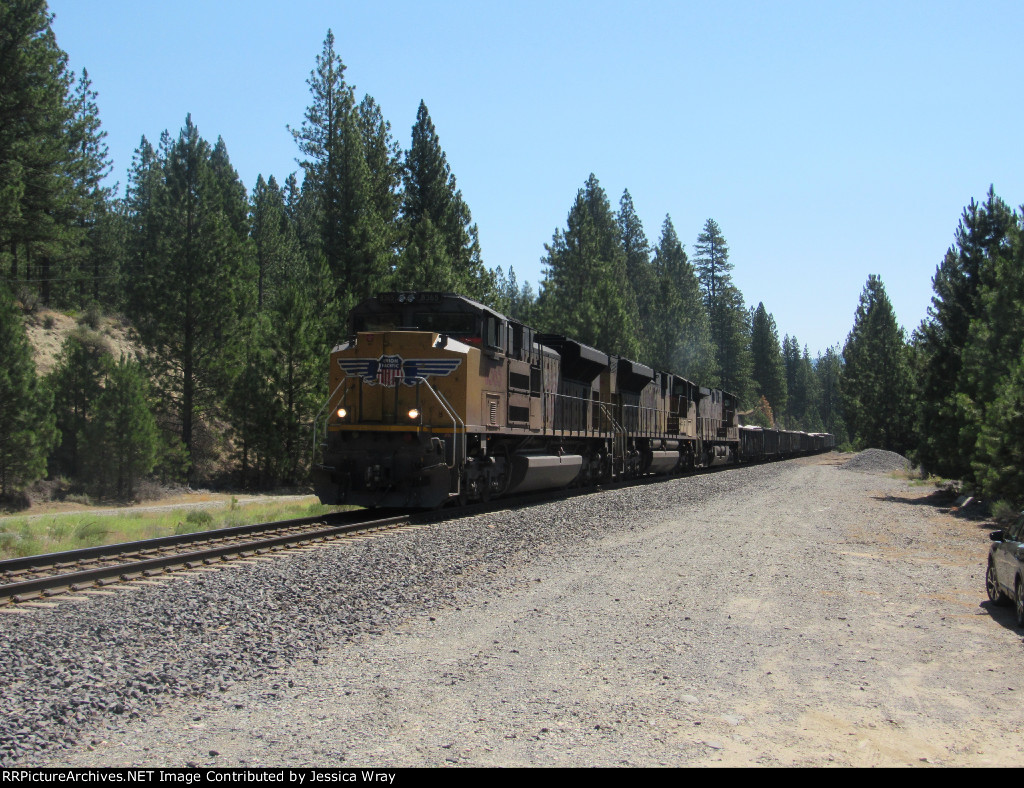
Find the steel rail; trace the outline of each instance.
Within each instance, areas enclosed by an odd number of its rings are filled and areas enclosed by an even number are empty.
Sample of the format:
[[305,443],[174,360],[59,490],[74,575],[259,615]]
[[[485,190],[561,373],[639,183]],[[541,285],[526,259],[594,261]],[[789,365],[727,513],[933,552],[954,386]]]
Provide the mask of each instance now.
[[[59,589],[81,590],[107,579],[130,579],[164,571],[171,567],[190,568],[216,560],[232,556],[282,548],[292,544],[324,540],[363,530],[382,528],[409,522],[408,514],[335,525],[324,524],[323,528],[229,543],[201,549],[127,561],[94,568],[48,575],[0,585],[0,598],[18,603],[48,590]],[[325,518],[311,518],[314,523]],[[131,548],[139,543],[126,543]],[[65,554],[56,553],[50,556],[60,556]],[[128,555],[139,553],[136,549]]]
[[157,537],[150,539],[84,548],[67,551],[0,560],[0,575],[60,564],[76,563],[82,561],[168,548],[180,545],[242,536],[262,531],[279,530],[322,522],[328,523],[339,520],[361,521],[366,518],[380,517],[376,514],[368,515],[364,510],[260,523]]

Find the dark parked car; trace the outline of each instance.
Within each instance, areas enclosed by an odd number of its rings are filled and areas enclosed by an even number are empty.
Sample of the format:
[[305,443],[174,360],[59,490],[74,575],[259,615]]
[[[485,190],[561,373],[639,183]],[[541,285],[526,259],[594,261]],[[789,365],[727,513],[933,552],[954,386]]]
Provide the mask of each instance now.
[[1009,529],[993,531],[990,536],[993,542],[990,549],[986,581],[987,594],[992,603],[998,605],[1008,605],[1012,600],[1015,605],[1017,623],[1019,627],[1024,627],[1024,512]]

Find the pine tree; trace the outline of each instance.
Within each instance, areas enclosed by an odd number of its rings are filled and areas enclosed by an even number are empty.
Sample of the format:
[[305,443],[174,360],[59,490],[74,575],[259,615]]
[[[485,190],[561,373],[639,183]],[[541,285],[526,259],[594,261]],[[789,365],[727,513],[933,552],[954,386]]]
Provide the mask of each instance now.
[[245,328],[246,343],[236,349],[235,372],[228,407],[243,484],[264,488],[281,482],[298,483],[308,458],[308,430],[315,411],[326,393],[320,367],[326,345],[325,323],[317,306],[320,291],[319,279],[302,250],[297,231],[302,223],[301,196],[294,178],[289,178],[283,193],[272,176],[268,183],[260,177],[254,190],[250,214],[251,234],[256,256],[257,311]]
[[221,155],[215,164],[209,145],[200,137],[190,115],[175,142],[165,132],[159,154],[144,147],[137,155],[138,165],[132,174],[140,180],[130,186],[131,204],[143,211],[130,219],[135,232],[135,281],[130,305],[138,332],[148,349],[161,401],[174,407],[170,418],[194,462],[196,419],[215,406],[226,385],[224,351],[230,344],[252,278],[247,265],[245,237],[239,235],[232,220],[239,217],[237,177]]
[[92,413],[95,402],[102,390],[102,382],[106,368],[105,363],[110,353],[109,343],[100,335],[84,326],[79,326],[64,342],[54,370],[47,377],[47,385],[53,396],[56,425],[60,434],[60,440],[49,461],[53,473],[77,476],[82,472],[84,463],[79,441]]
[[313,100],[307,109],[301,129],[291,131],[304,158],[301,163],[305,173],[304,191],[307,197],[313,194],[318,218],[319,242],[326,261],[338,288],[343,290],[345,286],[342,282],[346,236],[351,223],[350,197],[344,175],[344,147],[342,143],[345,122],[350,118],[354,104],[353,88],[344,81],[345,65],[335,51],[333,31],[328,30],[321,54],[316,57],[315,67],[307,81]]
[[787,335],[783,338],[782,349],[782,355],[787,394],[787,401],[782,422],[789,429],[799,429],[801,424],[806,403],[806,392],[800,389],[800,373],[801,359],[800,344],[796,337]]
[[49,303],[56,263],[63,259],[69,246],[67,222],[74,202],[70,170],[72,151],[66,131],[74,115],[69,97],[74,76],[67,69],[67,55],[58,47],[51,26],[51,18],[44,0],[10,0],[0,4],[0,251],[9,261],[10,278],[14,284],[38,285],[43,302]]
[[566,230],[556,230],[551,244],[546,245],[547,254],[542,261],[546,268],[543,289],[538,302],[542,323],[548,330],[564,334],[606,351],[634,358],[639,355],[638,319],[625,269],[625,260],[615,219],[606,194],[592,173],[584,188],[580,189],[569,213]]
[[1011,360],[1008,372],[998,383],[993,400],[986,409],[976,443],[976,452],[973,459],[973,471],[983,493],[992,500],[1007,499],[1017,502],[1024,501],[1024,360],[1019,357]]
[[396,277],[396,285],[405,288],[459,292],[481,301],[490,300],[493,287],[493,276],[482,263],[476,225],[472,221],[470,210],[457,187],[425,103],[421,101],[412,131],[411,147],[405,158],[404,185],[401,218],[405,246]]
[[249,341],[239,348],[242,358],[228,398],[228,406],[235,438],[234,442],[243,486],[260,488],[272,485],[275,475],[275,461],[280,455],[279,437],[281,421],[276,394],[273,387],[271,363],[267,347],[272,330],[266,315],[259,315],[247,321],[246,330]]
[[786,372],[779,341],[778,332],[774,318],[765,308],[763,303],[759,303],[751,319],[751,349],[753,365],[753,374],[756,395],[764,397],[770,404],[774,413],[782,414],[786,411],[788,390]]
[[100,497],[111,495],[120,500],[129,500],[134,496],[138,481],[152,471],[157,462],[160,449],[160,437],[155,418],[148,403],[148,385],[141,365],[122,356],[119,362],[108,361],[102,393],[96,399],[92,417],[81,431],[79,441],[89,446],[91,459],[87,467],[87,476]]
[[370,283],[370,289],[363,292],[371,296],[373,286],[385,287],[390,270],[396,265],[400,242],[399,223],[401,208],[402,156],[401,148],[391,133],[391,124],[383,118],[382,112],[373,97],[366,95],[357,107],[357,117],[368,174],[367,195],[372,207],[376,234],[373,249],[374,254],[369,265],[372,276],[383,281]]
[[346,313],[354,304],[389,286],[398,248],[397,218],[399,202],[397,191],[400,180],[399,149],[374,99],[366,95],[357,107],[353,87],[345,81],[345,66],[334,48],[334,36],[330,30],[308,81],[312,99],[301,128],[292,132],[304,157],[302,164],[307,176],[303,185],[303,202],[307,211],[313,211],[318,229],[318,248],[307,255],[312,262],[321,254],[333,282],[332,309],[325,313],[337,316],[329,329],[332,334],[342,332]]
[[871,447],[902,452],[912,445],[913,388],[910,377],[909,354],[904,331],[898,326],[893,309],[880,278],[873,275],[868,278],[855,314],[854,324],[843,348],[843,371],[840,380],[844,413],[850,433],[859,448]]
[[957,381],[957,410],[961,422],[960,447],[970,447],[969,457],[973,474],[988,496],[1024,500],[1019,470],[1011,466],[1019,455],[1018,443],[1022,435],[1019,405],[1021,399],[1020,384],[1024,374],[1021,363],[1024,352],[1024,219],[1015,212],[1010,216],[1003,243],[991,256],[988,265],[983,269],[978,294],[978,314],[970,323],[965,346],[961,352],[962,366]]
[[509,317],[513,317],[511,310],[518,296],[518,284],[514,270],[510,265],[508,278],[499,265],[493,272],[494,277],[493,296],[488,305]]
[[699,234],[695,248],[695,265],[699,279],[704,292],[704,300],[712,322],[712,334],[718,348],[722,345],[720,337],[724,335],[725,330],[721,325],[725,319],[722,313],[722,308],[725,291],[732,283],[730,271],[734,268],[728,259],[728,247],[719,227],[715,221],[709,218],[706,222],[703,231]]
[[[335,338],[344,336],[346,314],[339,307],[336,298],[336,291],[320,241],[317,213],[318,198],[315,187],[305,183],[300,189],[294,172],[286,179],[283,194],[289,234],[294,236],[299,252],[296,267],[286,279],[291,283],[295,283],[309,295],[313,302],[313,308],[326,335]],[[324,316],[337,315],[334,319]]]
[[50,392],[38,383],[26,331],[12,296],[5,286],[0,285],[0,362],[0,474],[0,499],[4,499],[43,476],[46,470],[46,458],[57,436]]
[[157,151],[144,135],[141,139],[139,146],[134,152],[123,206],[125,234],[124,266],[121,277],[125,285],[124,306],[128,315],[144,314],[148,309],[148,299],[152,296],[144,272],[160,266],[158,243],[162,232],[157,215],[157,195],[163,187],[163,155],[171,145],[168,133],[164,131],[160,144],[161,154]]
[[[814,433],[823,431],[824,423],[819,408],[821,394],[810,357],[808,348],[805,344],[799,362],[797,372],[797,390],[800,401],[801,412],[799,422],[800,430]],[[906,421],[909,430],[910,421]],[[908,406],[907,414],[911,413]]]
[[109,290],[104,284],[116,276],[116,252],[111,254],[111,234],[118,230],[110,221],[112,189],[103,182],[113,168],[105,141],[106,132],[102,130],[96,101],[97,95],[93,89],[87,72],[84,68],[71,97],[72,119],[65,134],[70,150],[68,171],[71,179],[72,199],[66,221],[73,235],[62,271],[68,283],[77,280],[77,292],[72,292],[69,286],[64,287],[64,300],[69,303],[99,303]]
[[308,437],[316,411],[328,393],[322,369],[323,350],[327,343],[320,328],[312,301],[296,282],[286,289],[277,303],[273,323],[274,328],[268,343],[273,385],[278,404],[278,440],[279,454],[275,464],[278,480],[288,484],[297,484],[302,480],[309,461]]
[[[619,235],[624,257],[626,277],[631,286],[630,291],[625,294],[628,299],[632,295],[636,305],[627,304],[628,311],[636,310],[640,337],[645,338],[650,337],[658,314],[663,307],[658,303],[657,296],[658,283],[651,259],[651,249],[629,191],[625,190],[620,200],[620,209],[616,216],[619,228]],[[638,360],[648,363],[654,363],[654,354],[648,342],[641,340]]]
[[260,174],[252,194],[249,219],[250,231],[254,252],[254,265],[256,280],[256,311],[261,312],[275,302],[284,288],[293,282],[307,283],[308,275],[293,225],[288,215],[283,193],[272,175],[268,183]]
[[728,258],[728,247],[719,227],[713,219],[708,219],[695,244],[695,265],[703,291],[705,304],[708,313],[711,339],[716,351],[716,358],[722,388],[738,396],[742,402],[753,401],[752,362],[750,354],[750,330],[747,311],[742,294],[733,284],[730,272],[733,267]]
[[[369,152],[366,146],[374,140],[364,137],[364,128],[358,111],[352,111],[343,124],[346,188],[349,204],[347,215],[350,223],[344,238],[345,264],[342,274],[348,285],[346,294],[353,305],[389,287],[395,256],[396,225],[393,202],[394,194],[388,194],[389,173],[372,173],[367,157]],[[387,151],[386,140],[379,145]]]
[[828,347],[824,354],[818,356],[815,366],[819,396],[819,410],[822,419],[824,431],[834,435],[837,447],[847,443],[849,439],[842,413],[840,382],[842,371],[842,357],[838,347]]
[[1014,213],[990,188],[986,201],[980,205],[972,200],[964,211],[955,235],[955,244],[947,252],[932,281],[935,293],[927,318],[919,329],[922,359],[918,458],[926,468],[940,474],[957,478],[971,478],[971,462],[981,415],[975,410],[976,394],[962,373],[964,350],[972,340],[969,336],[973,322],[976,334],[984,333],[984,325],[978,325],[984,310],[981,293],[984,282],[992,283],[998,261],[1006,257],[1015,221]]
[[674,228],[671,218],[666,214],[658,244],[654,251],[652,266],[655,278],[658,307],[654,312],[650,331],[646,336],[651,362],[655,368],[673,372],[703,385],[716,385],[718,379],[706,309],[702,299],[699,281]]

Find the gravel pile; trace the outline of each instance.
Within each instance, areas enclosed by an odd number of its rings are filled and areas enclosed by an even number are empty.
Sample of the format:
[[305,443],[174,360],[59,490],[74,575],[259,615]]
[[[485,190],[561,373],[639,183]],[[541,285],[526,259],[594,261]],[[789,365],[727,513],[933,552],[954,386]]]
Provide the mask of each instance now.
[[[0,766],[31,765],[50,751],[92,739],[128,718],[145,716],[176,698],[216,698],[238,682],[262,678],[276,690],[275,675],[284,673],[296,660],[313,658],[328,646],[359,637],[377,635],[408,619],[481,597],[488,584],[541,551],[567,555],[611,529],[622,531],[639,510],[651,511],[652,490],[647,485],[449,522],[418,530],[398,531],[332,548],[250,564],[234,564],[218,572],[194,572],[160,585],[140,585],[53,608],[2,616],[0,692],[5,706],[0,722]],[[656,483],[657,509],[674,511],[771,484],[770,465]]]
[[859,453],[842,465],[841,469],[869,473],[878,473],[887,474],[896,471],[905,471],[910,469],[911,465],[910,461],[898,453],[877,449],[868,449]]

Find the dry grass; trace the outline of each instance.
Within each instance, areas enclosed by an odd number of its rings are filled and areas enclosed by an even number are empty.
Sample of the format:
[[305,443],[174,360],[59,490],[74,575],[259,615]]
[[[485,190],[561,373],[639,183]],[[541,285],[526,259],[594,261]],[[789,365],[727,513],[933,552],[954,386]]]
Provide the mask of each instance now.
[[302,499],[282,501],[262,501],[250,504],[238,503],[233,498],[229,505],[216,508],[201,508],[181,506],[156,510],[149,508],[127,509],[122,513],[82,510],[64,513],[0,518],[0,559],[28,556],[214,529],[324,514],[352,507],[329,507],[319,504],[312,495]]

